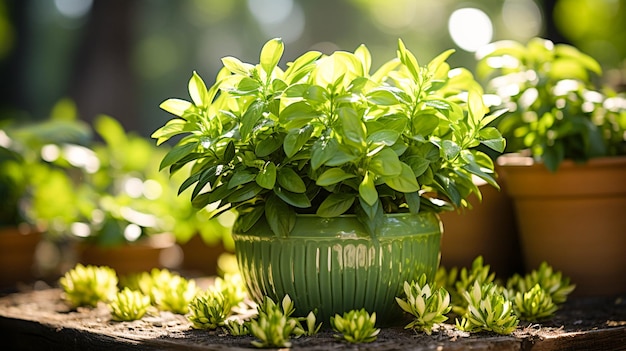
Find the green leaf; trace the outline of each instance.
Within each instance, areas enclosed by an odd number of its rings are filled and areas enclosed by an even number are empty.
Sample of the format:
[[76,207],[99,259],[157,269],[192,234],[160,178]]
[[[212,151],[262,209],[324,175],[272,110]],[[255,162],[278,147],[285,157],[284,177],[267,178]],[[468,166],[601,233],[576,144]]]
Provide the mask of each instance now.
[[366,129],[364,124],[356,110],[353,108],[342,107],[337,110],[343,133],[343,136],[354,142],[354,143],[361,144],[365,141]]
[[312,133],[314,129],[309,123],[303,127],[299,129],[293,129],[289,131],[285,138],[283,142],[283,148],[287,157],[293,157],[306,143],[311,137]]
[[458,156],[461,151],[461,147],[456,143],[454,141],[448,140],[443,140],[442,144],[441,145],[444,156],[447,160],[452,160]]
[[359,186],[359,195],[368,205],[373,206],[378,200],[378,193],[375,186],[374,181],[374,176],[369,172],[367,172]]
[[311,149],[311,166],[314,171],[330,160],[338,150],[338,145],[336,139],[318,139],[313,145]]
[[284,44],[282,40],[278,38],[274,38],[276,39],[269,40],[263,47],[261,51],[260,58],[260,62],[261,66],[268,76],[270,76],[274,69],[276,67],[282,56],[284,51]]
[[226,199],[227,202],[232,203],[237,203],[249,200],[253,198],[259,194],[263,190],[260,186],[255,183],[249,183],[244,186],[236,190],[229,195]]
[[367,140],[368,144],[382,144],[387,146],[391,146],[395,144],[400,135],[400,133],[394,130],[388,129],[383,129],[375,132],[367,136]]
[[434,130],[438,127],[439,123],[439,119],[436,115],[429,113],[421,113],[413,118],[412,117],[413,134],[418,135],[427,136],[433,133]]
[[470,90],[468,94],[468,110],[472,121],[474,126],[479,126],[482,118],[483,118],[487,110],[482,98],[482,94],[479,93],[474,90]]
[[160,163],[159,170],[162,170],[167,167],[175,163],[195,150],[198,146],[198,142],[192,142],[180,145],[174,146],[164,157]]
[[418,192],[412,192],[410,193],[405,193],[405,199],[409,207],[409,211],[412,213],[416,214],[418,213],[420,209],[421,199]]
[[263,215],[265,210],[264,206],[255,206],[251,211],[240,213],[239,214],[237,221],[238,228],[237,229],[243,231],[241,232],[246,232],[254,226]]
[[408,50],[401,39],[399,39],[398,44],[398,57],[400,60],[407,68],[411,74],[414,80],[419,81],[420,79],[419,68],[419,64],[417,60],[413,54]]
[[253,65],[241,62],[240,60],[234,57],[228,56],[221,59],[221,60],[225,68],[229,70],[232,73],[247,76],[249,76],[251,71],[254,67]]
[[296,222],[295,211],[288,205],[276,196],[270,196],[267,200],[265,207],[265,217],[270,227],[275,234],[280,237],[288,237]]
[[276,182],[277,173],[276,166],[273,162],[267,162],[264,166],[259,172],[256,177],[256,183],[260,186],[266,189],[272,189]]
[[210,103],[207,89],[205,84],[201,77],[194,71],[192,76],[189,81],[188,86],[189,93],[195,105],[199,107],[207,107]]
[[353,194],[339,193],[332,193],[321,203],[316,213],[318,216],[325,217],[335,217],[340,215],[346,212],[352,205],[354,203],[355,197]]
[[391,106],[395,105],[399,103],[398,97],[387,89],[383,88],[378,88],[372,90],[368,93],[366,97],[371,103],[382,106]]
[[243,115],[241,119],[240,133],[243,140],[246,140],[250,133],[254,128],[263,115],[264,106],[264,102],[260,100],[256,100],[251,104]]
[[192,192],[191,197],[192,199],[195,198],[206,185],[213,182],[217,179],[217,174],[216,170],[218,169],[219,165],[215,165],[207,169],[202,172],[194,189]]
[[373,156],[370,160],[368,164],[368,169],[378,175],[385,176],[394,176],[399,175],[402,171],[402,163],[399,159],[397,155],[392,149],[388,148],[384,148]]
[[288,167],[283,167],[278,170],[278,184],[285,189],[292,192],[297,193],[302,193],[306,192],[306,185],[302,179],[292,168]]
[[328,186],[336,184],[341,182],[344,180],[356,177],[356,175],[347,173],[341,168],[329,168],[317,178],[316,184],[320,186]]
[[182,119],[171,119],[163,126],[152,133],[151,138],[157,139],[157,146],[168,140],[172,137],[186,132],[184,129],[187,122]]
[[183,117],[186,111],[190,109],[194,105],[190,102],[185,100],[172,98],[165,101],[158,106],[165,111],[170,113],[176,116]]
[[255,154],[260,158],[268,156],[278,149],[283,145],[283,141],[280,135],[275,135],[273,134],[265,139],[261,139],[255,146]]
[[437,72],[439,68],[455,51],[454,49],[449,49],[438,55],[438,56],[431,60],[427,66],[430,74],[433,75]]
[[292,206],[300,208],[307,208],[311,207],[311,203],[308,197],[303,193],[296,193],[288,191],[278,187],[275,187],[273,192],[285,202]]
[[298,57],[293,63],[288,63],[288,67],[284,74],[284,78],[287,83],[292,84],[298,81],[315,67],[315,62],[323,53],[316,51],[307,51],[307,52]]
[[489,127],[482,129],[479,133],[479,138],[481,139],[481,143],[495,151],[502,153],[504,151],[506,144],[505,140],[497,129],[493,127]]
[[385,177],[385,183],[394,190],[406,193],[416,192],[420,190],[420,187],[418,183],[415,175],[411,168],[405,163],[401,163],[402,169],[400,175],[397,176]]
[[285,107],[280,113],[279,120],[284,124],[286,128],[291,129],[298,128],[302,128],[308,124],[319,115],[307,102],[303,101],[297,101]]
[[256,177],[256,174],[246,169],[243,170],[239,170],[233,173],[233,174],[228,183],[228,188],[232,189],[250,182],[254,181]]

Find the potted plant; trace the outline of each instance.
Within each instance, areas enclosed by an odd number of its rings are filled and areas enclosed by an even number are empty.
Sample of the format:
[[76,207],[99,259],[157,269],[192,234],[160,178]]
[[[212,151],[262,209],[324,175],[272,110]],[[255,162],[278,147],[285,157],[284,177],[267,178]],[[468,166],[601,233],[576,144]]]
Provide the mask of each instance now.
[[23,123],[11,119],[3,122],[0,128],[0,204],[0,266],[5,267],[1,270],[0,287],[14,287],[19,282],[29,282],[37,278],[41,278],[55,270],[56,260],[36,259],[36,250],[49,236],[46,230],[31,220],[29,209],[34,196],[44,197],[50,194],[54,194],[55,206],[47,205],[48,210],[43,215],[48,216],[56,214],[55,210],[68,203],[72,196],[72,188],[62,186],[70,184],[69,177],[66,172],[66,165],[53,162],[47,157],[50,151],[66,145],[84,143],[90,138],[89,128],[66,112],[73,107],[68,101],[62,100],[53,108],[50,118],[40,121]]
[[507,190],[514,200],[523,254],[527,268],[538,266],[544,259],[570,277],[577,286],[576,293],[582,295],[602,295],[626,292],[626,240],[624,236],[626,197],[626,100],[612,92],[596,88],[593,76],[602,74],[600,65],[592,58],[573,47],[535,37],[525,45],[512,41],[503,41],[492,44],[479,54],[477,74],[490,80],[487,89],[501,97],[502,103],[509,111],[497,121],[497,127],[507,140],[507,154],[499,157],[497,169],[505,176]]
[[[82,172],[75,182],[76,204],[78,211],[66,233],[70,235],[77,261],[84,264],[112,266],[119,274],[137,273],[155,268],[162,268],[168,263],[163,261],[165,251],[174,247],[174,238],[171,230],[173,221],[170,213],[174,206],[164,190],[169,188],[167,175],[157,171],[157,165],[163,153],[152,145],[147,139],[125,131],[120,122],[110,116],[100,115],[94,120],[94,130],[103,142],[94,142],[82,153],[86,166],[81,168]],[[74,155],[66,155],[69,159]]]
[[194,73],[189,82],[190,101],[168,98],[160,107],[176,116],[153,134],[159,145],[177,136],[173,147],[162,160],[161,167],[173,173],[189,163],[193,164],[191,175],[181,184],[181,190],[192,188],[192,201],[199,209],[209,205],[217,216],[223,211],[236,211],[238,215],[233,228],[236,256],[251,296],[260,303],[265,295],[277,301],[288,293],[300,314],[316,309],[324,321],[337,313],[363,308],[377,313],[380,322],[394,323],[400,312],[393,298],[401,294],[404,281],[416,280],[422,272],[432,279],[438,266],[442,225],[436,213],[467,205],[466,197],[480,192],[471,179],[474,174],[496,187],[491,159],[475,148],[480,144],[502,151],[505,141],[496,129],[486,126],[495,117],[487,116],[481,87],[467,69],[450,69],[446,61],[452,50],[443,53],[422,67],[402,41],[398,42],[397,56],[370,74],[371,54],[363,44],[353,52],[337,51],[329,55],[314,51],[306,52],[282,69],[278,65],[285,47],[280,39],[272,39],[262,47],[259,65],[247,64],[233,57],[226,57],[213,85],[208,88],[198,74]]

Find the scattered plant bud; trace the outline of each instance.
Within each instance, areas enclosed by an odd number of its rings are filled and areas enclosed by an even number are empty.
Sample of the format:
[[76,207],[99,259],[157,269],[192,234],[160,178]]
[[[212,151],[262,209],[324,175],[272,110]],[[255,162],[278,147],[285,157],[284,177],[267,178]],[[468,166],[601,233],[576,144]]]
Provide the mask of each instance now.
[[139,291],[131,289],[127,287],[122,290],[123,291],[118,292],[108,305],[111,312],[112,319],[118,321],[129,321],[141,319],[145,314],[151,305],[150,298]]
[[227,300],[221,292],[212,290],[210,290],[193,298],[189,305],[189,313],[186,318],[192,323],[193,328],[198,329],[206,329],[213,330],[220,326],[224,325],[225,319],[229,316],[231,308]]
[[506,298],[504,294],[498,291],[498,287],[492,283],[487,283],[481,284],[476,280],[470,291],[465,291],[464,296],[468,304],[467,312],[463,316],[460,321],[457,319],[456,324],[457,328],[461,330],[470,332],[489,331],[504,335],[511,334],[517,327],[519,320],[513,309],[512,303]]
[[422,274],[418,280],[411,283],[405,282],[404,287],[405,299],[396,298],[397,304],[406,312],[414,316],[414,320],[405,326],[406,329],[415,329],[426,333],[430,335],[434,326],[437,324],[442,323],[449,318],[445,315],[451,310],[450,301],[450,295],[444,287],[440,288],[432,292],[431,288],[427,282],[426,274]]
[[236,319],[229,319],[224,322],[224,326],[225,326],[229,334],[235,336],[243,336],[250,335],[250,321],[240,321]]
[[570,279],[567,277],[563,277],[562,272],[555,272],[552,267],[545,262],[542,262],[537,270],[534,270],[523,277],[518,274],[513,275],[507,282],[507,289],[523,293],[527,292],[537,284],[550,295],[553,302],[558,305],[566,302],[568,295],[575,289],[575,285],[570,284]]
[[553,317],[558,309],[557,305],[552,300],[549,293],[544,290],[538,283],[533,288],[526,292],[516,292],[514,299],[514,309],[519,318],[528,321],[537,321]]
[[261,304],[257,306],[258,314],[257,318],[252,320],[249,326],[251,334],[261,341],[253,341],[252,344],[256,347],[260,348],[273,347],[291,347],[290,337],[297,326],[297,320],[289,316],[295,311],[293,303],[287,294],[283,300],[281,305],[277,305],[272,299],[266,296]]
[[343,339],[351,343],[365,343],[375,341],[380,331],[380,328],[375,328],[376,316],[375,312],[370,315],[364,308],[360,310],[353,310],[346,312],[341,316],[338,314],[330,318],[330,323],[333,330],[340,334],[335,334],[335,337],[339,339]]
[[64,299],[74,307],[87,306],[96,307],[99,301],[108,302],[118,291],[117,287],[118,279],[115,271],[109,267],[103,266],[83,265],[79,263],[72,269],[65,273],[65,275],[58,280],[64,292]]

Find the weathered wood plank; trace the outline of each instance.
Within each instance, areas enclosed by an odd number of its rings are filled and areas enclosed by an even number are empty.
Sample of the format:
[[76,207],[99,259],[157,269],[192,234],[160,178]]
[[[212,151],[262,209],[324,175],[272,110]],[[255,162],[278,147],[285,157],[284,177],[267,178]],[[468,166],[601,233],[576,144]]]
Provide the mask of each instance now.
[[[254,350],[250,343],[254,337],[233,337],[221,332],[194,331],[184,316],[163,312],[132,322],[112,322],[106,306],[102,305],[97,308],[72,310],[61,300],[61,291],[57,289],[14,294],[0,298],[0,328],[2,349],[21,350],[188,350],[196,351],[215,350]],[[500,336],[488,333],[468,334],[457,331],[451,324],[445,324],[444,329],[429,335],[406,330],[400,327],[384,328],[374,343],[357,345],[359,350],[457,351],[465,350],[534,351],[572,350],[626,350],[626,307],[621,300],[602,300],[594,302],[575,303],[565,307],[560,317],[543,326],[529,325],[520,328],[511,336]],[[336,340],[331,330],[325,330],[314,337],[294,339],[292,349],[309,351],[334,350],[356,350],[355,346]],[[605,313],[592,321],[584,319],[591,311]]]

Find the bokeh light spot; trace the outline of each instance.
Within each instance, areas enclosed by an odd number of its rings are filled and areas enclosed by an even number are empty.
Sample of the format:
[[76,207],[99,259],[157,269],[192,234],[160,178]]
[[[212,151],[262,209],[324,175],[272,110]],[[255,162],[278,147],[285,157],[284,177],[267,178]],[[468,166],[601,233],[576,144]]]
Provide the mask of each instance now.
[[493,27],[490,18],[481,10],[474,8],[462,8],[453,12],[449,19],[448,28],[451,36],[456,45],[462,49],[469,52],[474,52],[481,47],[487,44],[492,40],[493,34]]

